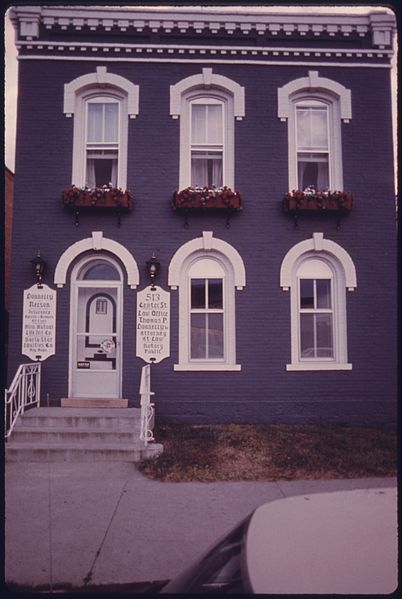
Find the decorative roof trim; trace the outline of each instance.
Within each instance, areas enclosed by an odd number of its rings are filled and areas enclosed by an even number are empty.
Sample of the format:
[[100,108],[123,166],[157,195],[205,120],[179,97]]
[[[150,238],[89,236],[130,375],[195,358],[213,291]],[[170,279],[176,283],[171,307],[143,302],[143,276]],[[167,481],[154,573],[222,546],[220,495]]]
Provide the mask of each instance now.
[[355,31],[360,37],[371,31],[373,45],[381,47],[390,46],[392,42],[392,33],[396,30],[395,16],[389,12],[369,12],[365,15],[338,14],[315,14],[307,15],[290,13],[281,15],[268,9],[266,14],[249,11],[243,14],[235,11],[225,10],[221,7],[215,10],[186,7],[176,7],[165,10],[156,9],[139,10],[100,6],[76,6],[72,8],[56,6],[13,6],[10,15],[15,27],[19,29],[19,35],[32,39],[39,36],[39,25],[40,21],[48,29],[58,26],[64,31],[71,25],[78,31],[87,26],[92,32],[101,29],[108,31],[117,26],[122,32],[133,26],[138,32],[148,28],[151,32],[163,31],[168,33],[177,28],[181,34],[192,28],[196,33],[205,35],[206,31],[216,35],[223,28],[229,35],[239,30],[246,35],[253,31],[262,36],[267,32],[275,36],[282,31],[289,36],[295,34],[304,36],[311,31],[315,37],[323,33],[333,36],[339,34],[346,37]]
[[[392,69],[391,63],[348,62],[300,60],[259,60],[243,58],[243,59],[202,58],[183,58],[179,57],[173,58],[141,56],[135,56],[127,57],[119,55],[111,57],[102,57],[102,62],[152,63],[159,63],[178,64],[182,63],[191,64],[205,64],[206,61],[210,64],[243,64],[261,66],[295,66],[316,67],[318,66],[329,67],[327,66],[345,68],[352,67],[377,68]],[[99,62],[99,56],[91,56],[53,55],[51,56],[36,54],[19,56],[17,60],[47,60],[64,61]]]
[[[345,48],[320,48],[302,47],[232,46],[206,45],[198,46],[194,45],[148,44],[111,44],[88,42],[52,42],[20,41],[16,43],[18,49],[23,48],[27,50],[53,51],[62,59],[62,53],[69,51],[69,58],[74,59],[73,51],[79,51],[83,60],[95,60],[104,62],[110,60],[110,54],[118,55],[115,60],[125,60],[125,55],[144,55],[151,60],[156,54],[161,61],[166,60],[163,55],[179,54],[185,56],[202,56],[204,61],[214,62],[209,57],[214,56],[232,57],[233,56],[244,57],[244,62],[249,61],[248,57],[257,57],[262,61],[265,56],[274,57],[309,57],[325,59],[333,58],[344,59],[356,59],[360,61],[366,60],[383,59],[389,61],[393,54],[393,50],[376,50]],[[95,52],[102,52],[102,58],[95,56],[90,58],[82,54],[90,51]],[[30,58],[28,54],[19,55],[18,59]],[[43,59],[52,58],[44,54],[37,56]],[[230,62],[230,58],[227,58],[221,62]],[[197,62],[197,58],[193,58],[193,62]],[[319,61],[311,63],[319,65]],[[388,66],[386,63],[379,66]],[[350,63],[345,62],[345,67]]]
[[225,76],[214,74],[211,68],[203,68],[201,74],[192,75],[181,80],[175,84],[170,86],[170,115],[176,119],[181,115],[182,105],[182,95],[196,88],[207,89],[214,88],[228,92],[233,96],[234,104],[234,116],[239,120],[243,118],[245,114],[244,88],[234,81]]
[[308,76],[296,79],[289,82],[280,88],[279,87],[277,92],[278,100],[278,117],[282,120],[286,120],[289,116],[289,112],[291,109],[291,96],[296,93],[304,91],[312,92],[323,91],[329,91],[339,99],[341,116],[342,120],[347,121],[352,118],[351,99],[351,91],[339,83],[331,79],[319,76],[318,71],[309,71]]
[[345,249],[335,242],[323,238],[325,234],[314,232],[311,239],[309,239],[299,242],[290,249],[285,256],[282,262],[280,272],[280,285],[284,290],[288,290],[292,285],[292,272],[297,259],[307,252],[321,252],[328,253],[335,257],[344,269],[345,277],[345,285],[351,292],[357,285],[356,274],[356,270],[352,259]]
[[68,116],[74,115],[76,94],[91,86],[111,86],[124,91],[127,95],[128,113],[130,118],[134,118],[138,115],[139,109],[139,87],[123,77],[112,73],[107,73],[107,66],[98,66],[95,73],[86,74],[74,79],[68,83],[64,85],[64,103],[63,112]]

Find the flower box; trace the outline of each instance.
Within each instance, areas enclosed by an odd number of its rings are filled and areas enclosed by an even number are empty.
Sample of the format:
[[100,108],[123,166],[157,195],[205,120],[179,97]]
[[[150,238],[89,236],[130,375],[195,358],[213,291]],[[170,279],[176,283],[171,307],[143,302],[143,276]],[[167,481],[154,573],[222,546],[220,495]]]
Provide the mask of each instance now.
[[105,186],[101,188],[79,188],[74,185],[63,190],[62,201],[64,206],[74,211],[76,216],[76,225],[78,225],[78,218],[80,210],[113,211],[118,213],[118,223],[120,226],[120,213],[131,211],[133,207],[133,198],[131,194],[128,190],[123,191],[122,189]]
[[87,188],[80,188],[74,186],[63,189],[63,205],[76,208],[104,208],[108,209],[113,208],[117,208],[131,210],[133,205],[133,200],[129,191],[118,188],[107,187],[91,189]]
[[183,190],[175,192],[173,196],[172,205],[173,210],[184,209],[212,209],[237,211],[242,209],[242,199],[240,193],[233,191],[227,187],[209,189],[208,187],[198,188],[189,187]]
[[329,192],[331,191],[317,191],[311,187],[304,191],[294,190],[285,194],[282,203],[284,213],[294,216],[295,222],[295,226],[297,226],[298,216],[302,214],[314,213],[334,215],[337,219],[337,228],[339,228],[341,217],[347,214],[352,210],[353,204],[353,196],[347,192],[339,191]]
[[338,191],[332,192],[303,192],[298,190],[294,190],[285,195],[283,201],[283,208],[284,212],[304,211],[334,211],[348,213],[352,209],[353,203],[353,196],[345,192]]

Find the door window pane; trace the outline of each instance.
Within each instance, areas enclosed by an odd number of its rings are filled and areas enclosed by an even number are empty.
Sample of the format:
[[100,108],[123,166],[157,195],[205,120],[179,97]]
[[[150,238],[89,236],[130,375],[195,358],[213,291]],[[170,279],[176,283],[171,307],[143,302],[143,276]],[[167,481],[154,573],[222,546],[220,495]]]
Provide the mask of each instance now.
[[118,272],[111,264],[105,262],[101,262],[91,266],[85,270],[82,277],[80,275],[80,279],[87,280],[120,280],[120,276]]

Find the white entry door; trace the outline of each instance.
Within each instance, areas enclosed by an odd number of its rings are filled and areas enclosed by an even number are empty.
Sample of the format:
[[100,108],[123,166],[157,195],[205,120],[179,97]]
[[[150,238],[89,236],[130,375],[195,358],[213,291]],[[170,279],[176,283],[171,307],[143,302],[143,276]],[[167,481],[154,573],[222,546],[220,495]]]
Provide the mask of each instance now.
[[70,397],[85,398],[108,398],[112,399],[121,397],[121,371],[122,297],[121,274],[115,264],[109,259],[98,259],[94,260],[86,260],[78,271],[72,285],[72,293],[70,345]]

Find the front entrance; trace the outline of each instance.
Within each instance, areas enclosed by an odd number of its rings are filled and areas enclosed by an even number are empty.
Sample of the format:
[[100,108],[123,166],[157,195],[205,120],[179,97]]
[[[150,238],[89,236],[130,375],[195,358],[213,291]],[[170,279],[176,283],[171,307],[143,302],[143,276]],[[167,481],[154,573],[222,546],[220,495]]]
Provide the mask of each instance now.
[[99,257],[86,257],[73,269],[71,283],[70,346],[70,365],[69,398],[121,398],[122,328],[122,273],[117,263],[107,256]]

